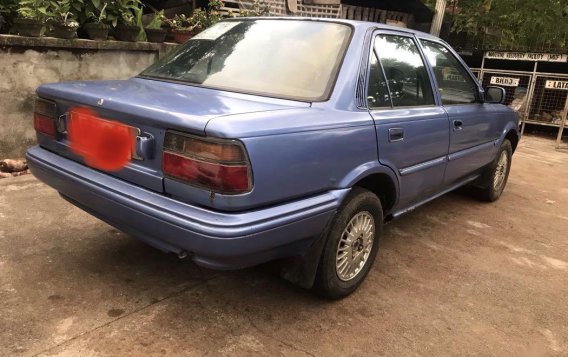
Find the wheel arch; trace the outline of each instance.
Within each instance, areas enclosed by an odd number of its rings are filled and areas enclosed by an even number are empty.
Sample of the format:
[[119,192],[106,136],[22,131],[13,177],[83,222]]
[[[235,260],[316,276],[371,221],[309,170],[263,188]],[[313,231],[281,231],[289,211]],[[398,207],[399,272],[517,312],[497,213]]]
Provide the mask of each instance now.
[[514,153],[516,149],[519,141],[519,136],[517,130],[511,129],[505,134],[505,138],[503,139],[507,139],[511,142],[512,150]]
[[515,150],[520,140],[520,134],[518,126],[519,125],[515,122],[509,121],[505,126],[502,132],[499,143],[502,144],[505,139],[508,139],[511,143],[513,152],[515,152]]
[[372,192],[378,196],[381,202],[383,213],[387,216],[398,201],[399,191],[399,181],[393,170],[387,166],[381,165],[378,161],[364,164],[358,167],[353,171],[340,183],[340,187],[362,187]]
[[[381,202],[382,210],[385,217],[389,217],[390,212],[397,202],[399,193],[398,178],[390,168],[382,165],[378,161],[364,164],[351,171],[340,183],[339,188],[350,188],[359,187],[364,188],[374,193],[378,197]],[[316,238],[303,256],[293,257],[282,262],[280,273],[281,277],[295,284],[305,288],[310,288],[313,286],[324,245],[327,240],[327,236],[323,234]],[[333,220],[332,218],[324,231],[327,232]],[[345,195],[342,200],[344,200],[349,195]]]
[[361,179],[354,184],[353,187],[359,187],[364,188],[374,193],[379,199],[385,215],[392,210],[397,201],[397,193],[396,186],[392,179],[387,175],[383,173],[373,173]]

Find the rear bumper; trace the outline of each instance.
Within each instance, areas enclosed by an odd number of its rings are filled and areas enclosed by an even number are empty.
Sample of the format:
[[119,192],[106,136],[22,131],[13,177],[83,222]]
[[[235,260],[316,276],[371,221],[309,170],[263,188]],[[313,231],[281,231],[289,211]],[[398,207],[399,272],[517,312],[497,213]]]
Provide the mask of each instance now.
[[258,264],[270,260],[300,254],[308,247],[314,237],[320,234],[349,190],[336,190],[308,198],[254,211],[232,213],[218,212],[176,201],[163,195],[126,182],[55,154],[36,146],[28,150],[26,155],[30,169],[37,178],[54,188],[68,201],[106,222],[164,251],[178,253],[186,250],[197,264],[214,269],[236,269]]

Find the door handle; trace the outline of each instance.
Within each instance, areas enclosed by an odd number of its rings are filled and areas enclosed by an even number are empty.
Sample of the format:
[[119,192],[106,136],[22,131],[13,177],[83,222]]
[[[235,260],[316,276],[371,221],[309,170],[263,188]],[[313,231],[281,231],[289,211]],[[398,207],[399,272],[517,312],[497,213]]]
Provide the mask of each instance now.
[[402,128],[389,128],[389,142],[395,142],[404,140],[404,129]]
[[454,120],[453,122],[454,126],[454,130],[461,130],[463,125],[463,122],[460,120]]

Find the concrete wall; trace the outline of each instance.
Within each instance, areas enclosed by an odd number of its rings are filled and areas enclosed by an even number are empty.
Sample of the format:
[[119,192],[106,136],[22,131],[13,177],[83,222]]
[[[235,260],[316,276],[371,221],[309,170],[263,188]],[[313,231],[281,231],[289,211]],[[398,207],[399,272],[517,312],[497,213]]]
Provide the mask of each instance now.
[[33,128],[33,106],[35,90],[42,83],[78,80],[125,79],[137,74],[155,61],[163,47],[155,44],[143,43],[124,43],[113,41],[98,42],[94,41],[19,38],[15,36],[0,36],[0,158],[22,157],[27,147],[35,143],[35,132]]

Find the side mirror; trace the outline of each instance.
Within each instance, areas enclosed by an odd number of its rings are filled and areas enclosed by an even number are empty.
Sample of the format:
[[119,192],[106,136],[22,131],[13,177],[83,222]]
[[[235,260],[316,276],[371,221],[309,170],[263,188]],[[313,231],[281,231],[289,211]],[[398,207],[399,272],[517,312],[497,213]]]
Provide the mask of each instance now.
[[505,100],[506,93],[504,88],[496,86],[488,86],[485,90],[485,100],[483,100],[487,103],[502,104]]

